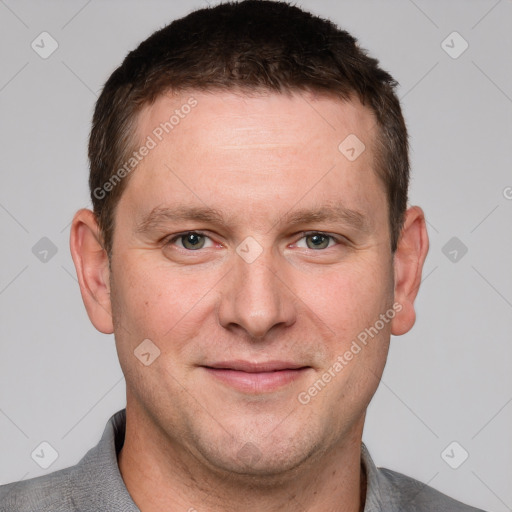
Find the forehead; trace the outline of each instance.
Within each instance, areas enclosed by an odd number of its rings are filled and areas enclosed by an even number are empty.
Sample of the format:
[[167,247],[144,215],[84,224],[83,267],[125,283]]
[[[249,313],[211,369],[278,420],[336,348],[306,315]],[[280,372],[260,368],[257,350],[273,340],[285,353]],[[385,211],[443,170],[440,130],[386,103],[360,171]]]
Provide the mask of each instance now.
[[[136,131],[139,139],[152,135],[159,139],[184,138],[188,135],[190,143],[194,137],[202,137],[202,144],[222,142],[223,149],[257,149],[257,143],[266,143],[265,150],[272,147],[272,140],[266,140],[273,135],[280,135],[273,145],[296,145],[302,142],[329,144],[336,149],[340,141],[349,134],[356,134],[365,141],[367,148],[372,146],[376,123],[373,112],[362,104],[355,95],[349,100],[338,99],[331,95],[309,92],[277,93],[273,92],[199,91],[190,90],[177,93],[169,92],[158,97],[153,104],[144,107],[138,117]],[[217,130],[211,123],[213,118],[218,120]],[[231,141],[225,138],[231,136]]]
[[373,200],[368,189],[380,186],[374,168],[374,143],[376,124],[373,114],[355,98],[350,101],[342,101],[329,96],[306,93],[282,94],[278,93],[250,94],[220,91],[191,91],[162,95],[151,105],[144,108],[137,119],[137,140],[142,145],[151,139],[153,147],[138,165],[130,180],[126,191],[133,201],[151,202],[153,207],[176,199],[176,191],[193,202],[214,203],[223,202],[224,207],[232,206],[247,212],[268,204],[269,196],[282,201],[289,207],[300,197],[304,196],[303,207],[310,201],[334,203],[339,200],[361,204]]

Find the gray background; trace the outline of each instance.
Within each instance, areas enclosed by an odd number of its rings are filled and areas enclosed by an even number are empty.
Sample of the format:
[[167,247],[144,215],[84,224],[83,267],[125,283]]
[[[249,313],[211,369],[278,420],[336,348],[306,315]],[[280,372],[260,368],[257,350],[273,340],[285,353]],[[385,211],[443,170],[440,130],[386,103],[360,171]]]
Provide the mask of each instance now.
[[[417,304],[418,320],[413,332],[393,340],[390,357],[382,382],[369,411],[364,439],[377,464],[409,474],[461,500],[494,512],[512,510],[512,343],[512,257],[512,1],[325,1],[301,0],[297,4],[332,19],[355,35],[401,83],[399,90],[411,136],[413,176],[410,201],[425,208],[432,243]],[[113,337],[97,333],[89,321],[82,303],[68,246],[69,224],[76,209],[88,205],[86,145],[93,105],[105,80],[130,49],[156,29],[206,3],[202,1],[26,1],[0,0],[0,128],[1,154],[0,221],[2,246],[0,272],[0,483],[29,478],[76,463],[98,440],[109,416],[124,405],[124,382],[115,351]],[[45,471],[30,456],[43,440],[49,442],[59,454],[57,460]],[[30,45],[45,30],[58,42],[58,49],[45,60]],[[58,252],[41,253],[47,246],[43,236],[51,240]],[[449,467],[461,462],[464,448],[470,455],[456,470]],[[466,51],[456,58],[465,43],[454,31],[470,44]],[[455,440],[455,450],[442,451]]]

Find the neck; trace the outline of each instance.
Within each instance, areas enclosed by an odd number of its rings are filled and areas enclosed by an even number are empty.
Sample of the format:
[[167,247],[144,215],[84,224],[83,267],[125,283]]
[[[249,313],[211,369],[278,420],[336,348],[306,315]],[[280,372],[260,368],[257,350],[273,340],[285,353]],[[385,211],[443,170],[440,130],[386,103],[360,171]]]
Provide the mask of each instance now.
[[242,510],[253,512],[264,510],[269,512],[306,510],[310,512],[359,512],[363,510],[366,491],[365,475],[361,467],[360,455],[363,418],[351,434],[350,438],[312,456],[298,467],[284,474],[259,476],[243,474],[233,474],[211,467],[181,446],[173,442],[148,421],[141,421],[141,417],[127,407],[126,435],[123,447],[118,457],[119,468],[128,491],[139,509],[145,512],[155,512],[163,510],[170,512],[196,511],[221,512],[232,512]]

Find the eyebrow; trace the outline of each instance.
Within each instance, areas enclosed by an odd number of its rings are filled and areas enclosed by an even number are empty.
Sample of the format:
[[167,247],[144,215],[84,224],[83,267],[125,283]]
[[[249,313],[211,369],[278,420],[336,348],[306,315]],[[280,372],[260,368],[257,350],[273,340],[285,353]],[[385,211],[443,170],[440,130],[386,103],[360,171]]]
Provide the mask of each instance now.
[[202,222],[223,224],[224,220],[221,214],[212,208],[205,207],[181,206],[177,206],[173,208],[163,207],[156,207],[150,212],[137,224],[136,231],[139,233],[153,230],[170,222],[181,222],[190,220]]
[[[346,207],[340,204],[327,205],[314,209],[307,208],[293,210],[285,214],[273,225],[286,225],[291,226],[321,222],[339,222],[351,226],[360,231],[367,232],[370,226],[367,217],[360,212]],[[152,231],[171,222],[195,221],[221,225],[227,225],[226,220],[220,212],[210,207],[198,207],[181,205],[172,208],[166,207],[156,207],[143,217],[141,221],[137,223],[136,229],[137,233]]]
[[369,231],[370,226],[367,217],[361,212],[346,207],[341,204],[325,205],[317,209],[302,209],[294,210],[286,214],[279,220],[279,224],[287,224],[292,225],[309,224],[317,222],[339,222],[353,227],[358,230],[365,232]]

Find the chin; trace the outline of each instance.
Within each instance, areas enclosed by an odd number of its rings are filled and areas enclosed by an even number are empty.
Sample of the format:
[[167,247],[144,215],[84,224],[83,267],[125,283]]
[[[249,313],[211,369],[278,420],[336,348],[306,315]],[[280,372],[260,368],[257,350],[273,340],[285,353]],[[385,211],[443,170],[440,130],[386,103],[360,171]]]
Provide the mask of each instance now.
[[250,436],[244,435],[241,431],[229,430],[230,436],[224,431],[217,436],[212,436],[212,431],[205,435],[196,438],[196,448],[209,466],[225,474],[227,472],[234,477],[238,475],[241,480],[250,479],[254,484],[256,479],[261,485],[266,484],[275,486],[277,482],[287,480],[293,477],[296,472],[322,451],[322,444],[309,425],[307,429],[302,425],[294,425],[291,429],[289,424],[286,432],[281,428],[274,426],[274,431],[259,433],[252,431]]
[[232,457],[224,457],[220,460],[215,454],[213,460],[208,461],[224,474],[228,472],[231,478],[238,478],[241,482],[245,481],[253,484],[258,483],[259,486],[275,487],[293,479],[295,475],[307,462],[311,458],[312,454],[303,452],[299,453],[290,451],[277,455],[274,453],[262,453],[258,450],[258,460],[240,460],[239,454],[230,454]]

